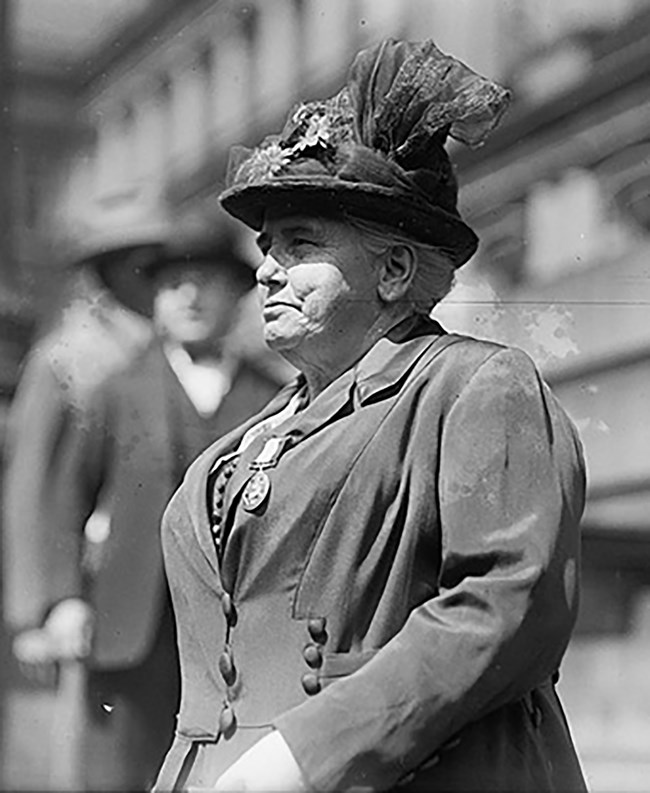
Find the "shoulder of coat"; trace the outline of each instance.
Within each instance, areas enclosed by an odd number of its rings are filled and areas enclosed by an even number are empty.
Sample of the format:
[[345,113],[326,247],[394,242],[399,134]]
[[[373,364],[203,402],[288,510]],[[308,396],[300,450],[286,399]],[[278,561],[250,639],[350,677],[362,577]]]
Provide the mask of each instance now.
[[529,354],[519,347],[508,345],[495,341],[459,334],[449,334],[449,337],[454,339],[456,343],[450,346],[451,356],[454,360],[454,365],[461,366],[470,370],[480,367],[491,359],[501,366],[536,370],[537,366]]
[[514,383],[516,381],[531,383],[540,379],[536,366],[528,354],[521,349],[489,340],[458,334],[450,334],[448,338],[453,340],[429,368],[431,375],[431,384],[436,394],[447,394],[454,398],[460,394],[477,377],[487,377],[486,382]]

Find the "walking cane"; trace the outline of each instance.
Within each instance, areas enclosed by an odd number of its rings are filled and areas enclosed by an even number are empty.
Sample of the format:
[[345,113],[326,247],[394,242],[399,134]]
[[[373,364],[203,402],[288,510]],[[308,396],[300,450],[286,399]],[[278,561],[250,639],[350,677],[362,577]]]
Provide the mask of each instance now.
[[58,660],[48,633],[42,629],[35,629],[19,634],[14,644],[14,653],[22,667],[31,670],[29,676],[38,678],[42,681],[55,676],[57,681],[50,740],[49,786],[52,791],[84,791],[84,772],[83,739],[86,726],[86,667],[80,660]]
[[59,676],[52,730],[50,777],[52,789],[64,791],[84,791],[84,764],[83,741],[85,729],[86,666],[81,662],[74,660],[59,663]]

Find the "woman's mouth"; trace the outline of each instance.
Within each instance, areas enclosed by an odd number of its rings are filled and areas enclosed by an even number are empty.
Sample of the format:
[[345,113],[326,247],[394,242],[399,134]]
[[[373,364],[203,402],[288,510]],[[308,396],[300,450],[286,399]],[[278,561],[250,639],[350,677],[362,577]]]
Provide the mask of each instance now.
[[271,313],[279,311],[288,308],[298,310],[298,306],[292,303],[284,301],[271,301],[264,304],[263,311],[265,313]]

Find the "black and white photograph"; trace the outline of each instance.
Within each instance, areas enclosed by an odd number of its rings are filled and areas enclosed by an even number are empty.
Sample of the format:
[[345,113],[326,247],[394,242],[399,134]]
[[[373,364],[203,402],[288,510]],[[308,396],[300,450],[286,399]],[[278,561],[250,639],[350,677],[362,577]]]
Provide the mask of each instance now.
[[0,0],[0,791],[203,793],[648,793],[650,789],[650,100],[650,0]]

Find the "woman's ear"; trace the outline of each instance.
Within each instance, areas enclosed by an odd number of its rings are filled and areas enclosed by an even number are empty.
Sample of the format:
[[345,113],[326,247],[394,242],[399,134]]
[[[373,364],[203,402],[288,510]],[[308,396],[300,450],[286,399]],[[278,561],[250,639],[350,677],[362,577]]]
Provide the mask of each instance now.
[[415,251],[411,246],[404,244],[394,244],[387,250],[380,267],[377,288],[379,296],[384,302],[391,303],[396,302],[405,296],[414,277],[417,264]]

